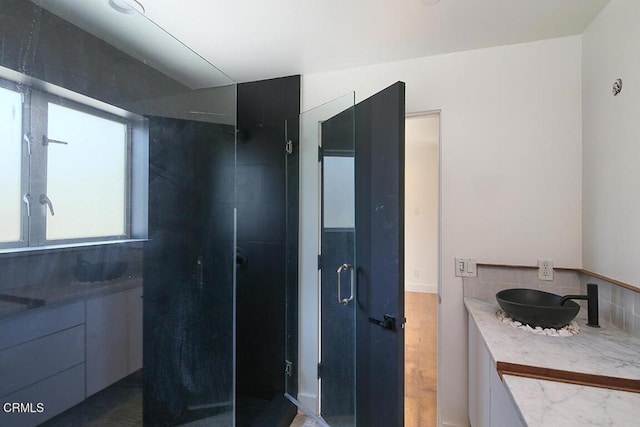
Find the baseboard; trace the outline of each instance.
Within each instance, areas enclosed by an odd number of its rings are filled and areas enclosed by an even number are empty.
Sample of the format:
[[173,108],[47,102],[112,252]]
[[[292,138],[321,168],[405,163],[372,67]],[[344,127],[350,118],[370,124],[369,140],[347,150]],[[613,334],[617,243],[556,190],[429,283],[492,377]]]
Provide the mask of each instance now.
[[300,393],[300,391],[297,396],[297,401],[305,412],[312,414],[318,414],[317,405],[317,394]]
[[329,427],[324,420],[323,420],[313,412],[312,412],[307,408],[303,406],[298,400],[287,394],[284,395],[290,401],[297,407],[299,411],[306,415],[308,419],[315,420],[318,425],[322,427]]
[[437,284],[429,284],[417,283],[405,282],[405,291],[407,292],[428,293],[437,294]]

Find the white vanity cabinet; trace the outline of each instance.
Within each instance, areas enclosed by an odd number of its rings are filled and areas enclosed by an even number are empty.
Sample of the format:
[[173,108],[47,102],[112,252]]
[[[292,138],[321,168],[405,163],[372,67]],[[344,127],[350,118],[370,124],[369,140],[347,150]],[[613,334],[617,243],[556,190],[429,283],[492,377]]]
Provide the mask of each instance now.
[[142,288],[135,288],[122,292],[93,298],[86,301],[86,332],[87,344],[86,377],[86,395],[90,396],[134,372],[142,367],[142,300],[141,296]]
[[469,385],[468,392],[469,418],[471,427],[515,427],[526,426],[519,417],[518,411],[498,375],[495,362],[492,358],[474,320],[469,315],[468,326]]
[[[0,320],[0,408],[0,426],[35,426],[74,406],[90,396],[142,367],[142,286],[121,291],[89,297],[83,300],[40,307]],[[30,413],[6,412],[3,407],[7,403],[31,404]],[[42,404],[42,410],[38,411],[38,403]]]
[[[32,313],[27,313],[0,320],[0,401],[3,405],[0,415],[0,425],[13,426],[31,426],[36,425],[81,402],[85,397],[85,306],[83,301],[51,308],[43,307]],[[22,403],[31,404],[30,413],[7,412],[3,406],[7,403]],[[37,403],[43,404],[42,410],[38,413]]]
[[142,287],[127,290],[128,310],[128,370],[129,374],[141,369],[143,365],[143,302]]

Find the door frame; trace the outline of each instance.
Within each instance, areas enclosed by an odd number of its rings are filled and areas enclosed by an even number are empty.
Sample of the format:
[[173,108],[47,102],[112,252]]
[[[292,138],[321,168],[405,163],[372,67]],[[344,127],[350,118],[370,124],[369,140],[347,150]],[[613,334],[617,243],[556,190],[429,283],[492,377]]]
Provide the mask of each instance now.
[[[442,260],[442,198],[443,194],[442,179],[442,155],[443,115],[443,111],[440,107],[439,109],[425,110],[407,113],[405,115],[405,119],[417,117],[434,116],[438,116],[438,151],[437,162],[438,170],[437,183],[438,199],[437,214],[437,266],[438,270],[437,275],[437,287],[436,291],[437,299],[437,343],[440,343],[443,334],[442,327],[441,295],[442,291],[442,273],[443,269]],[[436,425],[441,425],[440,401],[440,372],[441,360],[440,345],[437,344],[436,357],[436,420]]]

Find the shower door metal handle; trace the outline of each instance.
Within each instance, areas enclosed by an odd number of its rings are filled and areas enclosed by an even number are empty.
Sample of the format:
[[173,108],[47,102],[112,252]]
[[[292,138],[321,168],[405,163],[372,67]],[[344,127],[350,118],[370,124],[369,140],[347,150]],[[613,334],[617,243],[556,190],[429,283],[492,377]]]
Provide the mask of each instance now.
[[[337,301],[341,304],[346,305],[354,299],[354,269],[352,265],[346,263],[337,268]],[[343,271],[350,270],[350,294],[349,298],[341,298],[341,276]]]

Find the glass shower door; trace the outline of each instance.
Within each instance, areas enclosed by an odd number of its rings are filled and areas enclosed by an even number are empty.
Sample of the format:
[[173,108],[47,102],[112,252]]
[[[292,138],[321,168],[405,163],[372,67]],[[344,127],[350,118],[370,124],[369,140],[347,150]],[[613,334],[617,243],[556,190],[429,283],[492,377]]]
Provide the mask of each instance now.
[[[354,131],[354,94],[351,93],[302,114],[300,119],[303,150],[318,150],[318,157],[314,160],[307,157],[309,163],[316,161],[316,165],[302,163],[301,173],[315,173],[319,195],[316,215],[320,216],[318,235],[318,293],[319,303],[318,378],[319,414],[330,426],[355,426],[355,276],[354,268],[355,252]],[[312,180],[307,175],[307,182]]]
[[[39,313],[37,304],[23,304],[34,330],[44,328],[47,338],[60,335],[50,347],[63,353],[35,352],[28,364],[20,357],[14,357],[0,369],[0,384],[15,384],[3,393],[18,401],[37,384],[45,411],[26,415],[0,413],[0,425],[38,425],[100,391],[127,377],[127,393],[119,394],[112,407],[126,408],[126,419],[136,425],[176,425],[192,423],[229,427],[234,426],[235,396],[235,285],[234,281],[236,86],[228,76],[124,1],[0,0],[0,45],[0,115],[11,119],[0,121],[0,163],[3,187],[0,193],[0,219],[11,227],[0,230],[0,248],[28,250],[21,257],[5,257],[1,266],[3,295],[10,291],[25,301],[46,302],[51,288],[63,291],[57,304],[69,304],[74,323],[52,330]],[[71,251],[30,251],[29,246],[74,244]],[[33,367],[48,366],[51,359],[58,364],[38,376],[27,375]],[[90,175],[91,190],[83,190],[76,184]],[[101,214],[92,216],[85,208],[95,205]],[[35,336],[11,344],[30,345]],[[5,373],[22,379],[12,383]],[[102,417],[90,423],[104,424]],[[4,327],[0,342],[8,335]]]

